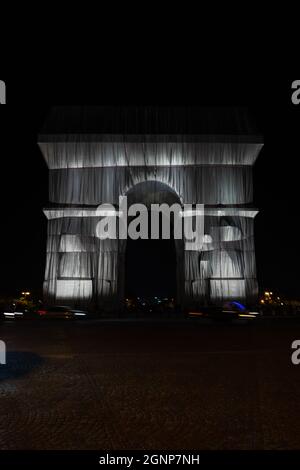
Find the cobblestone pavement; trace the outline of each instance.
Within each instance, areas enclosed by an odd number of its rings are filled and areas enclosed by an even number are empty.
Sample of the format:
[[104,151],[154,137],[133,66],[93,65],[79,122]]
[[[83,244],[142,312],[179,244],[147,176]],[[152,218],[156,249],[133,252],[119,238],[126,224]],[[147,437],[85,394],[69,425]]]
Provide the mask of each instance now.
[[196,322],[80,322],[76,323],[58,322],[21,322],[1,324],[0,338],[6,342],[8,353],[7,366],[0,366],[0,449],[7,449],[211,449],[300,449],[300,368],[291,364],[291,343],[300,337],[300,324],[290,323],[242,326],[201,325]]

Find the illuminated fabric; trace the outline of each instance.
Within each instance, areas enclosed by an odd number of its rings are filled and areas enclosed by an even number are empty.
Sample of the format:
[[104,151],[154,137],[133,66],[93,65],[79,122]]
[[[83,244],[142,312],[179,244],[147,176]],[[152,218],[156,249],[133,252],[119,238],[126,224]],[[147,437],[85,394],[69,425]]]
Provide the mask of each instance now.
[[101,241],[96,235],[96,227],[100,218],[96,210],[98,205],[108,203],[114,205],[116,215],[118,211],[119,196],[127,194],[130,203],[138,202],[143,204],[158,203],[205,204],[205,242],[200,252],[186,250],[184,242],[176,242],[178,301],[185,307],[208,302],[221,303],[226,300],[233,299],[253,302],[257,293],[253,224],[257,211],[245,206],[252,202],[252,166],[261,148],[262,143],[205,141],[195,138],[185,143],[184,136],[163,137],[161,143],[158,136],[140,136],[137,141],[129,142],[129,136],[95,136],[84,142],[80,136],[49,136],[41,139],[40,146],[49,167],[49,199],[55,206],[44,211],[48,219],[47,259],[44,288],[47,301],[113,309],[118,308],[122,302],[124,286],[126,241],[110,240]]
[[87,300],[92,300],[92,281],[88,280],[57,280],[57,290],[56,295],[57,299],[61,299],[74,301],[74,299],[81,301],[82,299]]
[[253,197],[252,188],[252,168],[248,166],[234,166],[230,165],[220,166],[205,165],[203,166],[190,166],[130,167],[117,167],[51,170],[49,183],[50,201],[54,203],[65,204],[77,204],[98,205],[104,203],[118,204],[120,195],[125,195],[130,188],[144,181],[160,182],[166,184],[176,192],[182,202],[194,204],[200,201],[204,204],[243,204],[250,203]]
[[[49,169],[69,169],[111,167],[143,167],[176,166],[215,165],[253,165],[262,147],[262,143],[237,142],[230,143],[224,142],[184,142],[185,136],[181,136],[182,142],[174,142],[174,136],[164,136],[171,141],[161,142],[156,138],[157,142],[147,142],[147,136],[144,136],[144,142],[124,142],[124,137],[113,136],[113,141],[108,135],[105,141],[100,141],[99,137],[105,140],[105,136],[94,136],[96,142],[85,142],[86,136],[52,136],[52,142],[40,142],[39,144],[48,165]],[[65,142],[57,141],[65,138]],[[89,140],[93,139],[93,136],[89,136]]]

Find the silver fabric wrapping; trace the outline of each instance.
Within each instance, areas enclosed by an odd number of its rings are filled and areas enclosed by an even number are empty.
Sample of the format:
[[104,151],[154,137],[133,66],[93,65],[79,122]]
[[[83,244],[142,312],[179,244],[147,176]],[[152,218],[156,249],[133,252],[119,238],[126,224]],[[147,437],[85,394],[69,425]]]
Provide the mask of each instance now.
[[[90,206],[96,207],[101,204],[110,203],[118,210],[119,196],[128,195],[129,203],[138,202],[146,204],[159,203],[201,204],[231,208],[234,215],[237,205],[242,209],[252,201],[252,167],[262,146],[258,143],[174,142],[103,142],[57,141],[39,143],[49,168],[49,197],[56,210],[49,215],[48,228],[47,257],[44,288],[46,299],[52,302],[117,309],[123,299],[126,241],[116,240],[100,241],[96,234],[96,227],[99,217],[90,215]],[[253,216],[245,210],[237,215],[219,216],[209,207],[205,219],[205,243],[200,251],[188,251],[184,242],[176,241],[177,278],[177,301],[187,307],[205,302],[221,303],[230,298],[253,302],[257,293],[253,224]],[[71,216],[74,209],[78,216]]]

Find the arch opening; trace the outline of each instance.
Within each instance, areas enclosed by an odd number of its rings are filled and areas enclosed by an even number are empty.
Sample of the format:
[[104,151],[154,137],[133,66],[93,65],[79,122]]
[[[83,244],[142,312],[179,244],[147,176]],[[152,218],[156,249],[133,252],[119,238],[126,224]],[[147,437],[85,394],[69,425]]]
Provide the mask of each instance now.
[[[175,203],[181,205],[179,197],[174,190],[164,183],[153,181],[145,181],[136,185],[127,192],[127,203],[129,208],[132,204],[144,204],[148,211],[148,239],[140,239],[134,240],[129,237],[127,240],[124,259],[124,297],[127,310],[139,312],[154,313],[175,312],[180,303],[182,286],[183,266],[183,241],[174,239],[174,219],[172,211],[169,218],[166,214],[159,214],[159,239],[152,239],[151,235],[153,223],[151,204],[166,204],[170,207]],[[170,235],[168,239],[164,238],[162,231],[163,224],[170,226]],[[128,223],[134,218],[129,218]]]

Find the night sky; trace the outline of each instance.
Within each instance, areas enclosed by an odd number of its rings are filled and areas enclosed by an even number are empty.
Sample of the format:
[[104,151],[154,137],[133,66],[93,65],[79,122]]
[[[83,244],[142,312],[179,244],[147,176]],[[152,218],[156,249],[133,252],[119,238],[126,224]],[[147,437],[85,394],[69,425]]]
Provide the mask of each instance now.
[[[80,77],[79,83],[38,78],[20,82],[5,76],[0,76],[7,84],[7,105],[0,107],[1,202],[2,212],[1,222],[0,295],[16,295],[20,290],[27,289],[41,295],[45,261],[46,231],[46,219],[41,210],[48,203],[48,191],[47,168],[37,145],[37,136],[52,103],[73,105],[81,102],[90,105],[124,105],[247,106],[254,118],[260,132],[264,138],[265,146],[254,167],[254,204],[260,211],[255,224],[258,277],[261,288],[270,288],[288,297],[300,297],[298,266],[300,259],[298,224],[300,183],[298,165],[300,154],[300,106],[294,106],[291,101],[291,80],[259,80],[246,82],[242,80],[215,82],[199,78],[192,82],[168,83],[157,80],[137,83],[127,82],[122,87],[108,80],[100,86],[102,78],[84,83]],[[155,264],[151,265],[145,278],[150,282],[155,276]],[[166,251],[165,264],[172,256],[172,249]],[[24,86],[28,92],[24,98]]]

